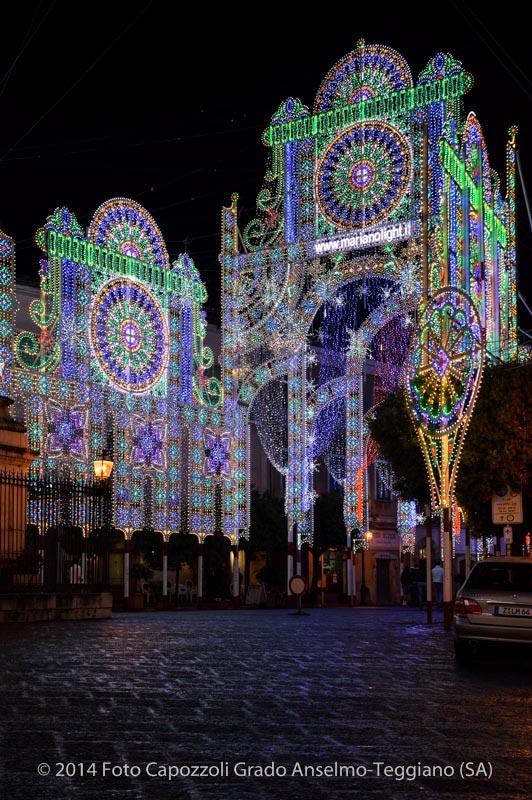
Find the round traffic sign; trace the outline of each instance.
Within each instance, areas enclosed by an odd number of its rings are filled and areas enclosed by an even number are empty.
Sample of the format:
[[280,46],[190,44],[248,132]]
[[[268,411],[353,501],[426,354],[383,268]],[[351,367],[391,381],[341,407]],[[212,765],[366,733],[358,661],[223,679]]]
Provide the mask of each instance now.
[[308,588],[308,583],[305,577],[301,575],[295,575],[290,578],[289,582],[289,586],[290,592],[294,595],[299,596],[305,594]]

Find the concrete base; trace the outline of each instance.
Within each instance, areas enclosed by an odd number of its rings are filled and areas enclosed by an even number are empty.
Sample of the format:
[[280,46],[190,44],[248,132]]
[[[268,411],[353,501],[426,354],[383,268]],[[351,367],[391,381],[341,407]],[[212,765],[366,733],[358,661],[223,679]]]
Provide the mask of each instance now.
[[28,622],[94,619],[108,619],[112,617],[112,595],[109,591],[99,593],[73,594],[38,593],[0,594],[0,623],[19,622]]

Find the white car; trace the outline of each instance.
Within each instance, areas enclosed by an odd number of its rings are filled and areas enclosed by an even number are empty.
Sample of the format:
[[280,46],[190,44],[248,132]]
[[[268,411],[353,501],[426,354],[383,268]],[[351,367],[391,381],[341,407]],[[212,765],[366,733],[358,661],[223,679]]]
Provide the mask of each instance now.
[[480,642],[494,642],[532,645],[532,558],[518,557],[491,557],[475,563],[470,573],[457,593],[454,606],[454,646],[457,657],[462,657],[475,652]]

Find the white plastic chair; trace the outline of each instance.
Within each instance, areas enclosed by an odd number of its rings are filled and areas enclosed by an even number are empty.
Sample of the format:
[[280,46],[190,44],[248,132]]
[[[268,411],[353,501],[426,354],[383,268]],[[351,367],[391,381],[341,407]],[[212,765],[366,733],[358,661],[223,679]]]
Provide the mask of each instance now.
[[198,590],[197,586],[194,586],[190,580],[186,580],[186,589],[189,603],[192,603],[197,600]]

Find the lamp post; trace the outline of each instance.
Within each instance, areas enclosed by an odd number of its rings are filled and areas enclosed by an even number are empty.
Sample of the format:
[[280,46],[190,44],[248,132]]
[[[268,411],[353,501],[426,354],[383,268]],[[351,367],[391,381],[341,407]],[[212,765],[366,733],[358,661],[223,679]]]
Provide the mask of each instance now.
[[353,552],[355,553],[359,550],[361,551],[360,558],[361,573],[360,574],[360,606],[367,606],[368,587],[366,585],[366,564],[365,555],[368,548],[368,544],[373,537],[373,533],[371,531],[367,531],[353,541]]
[[109,496],[110,484],[110,477],[113,469],[114,463],[107,455],[106,451],[103,451],[99,459],[94,460],[93,465],[96,482],[102,493],[103,497],[103,526],[107,526],[110,522]]
[[365,552],[368,548],[368,544],[371,539],[373,535],[369,530],[364,533],[362,537],[361,550],[361,598],[360,605],[367,605],[367,594],[368,590],[365,581]]

